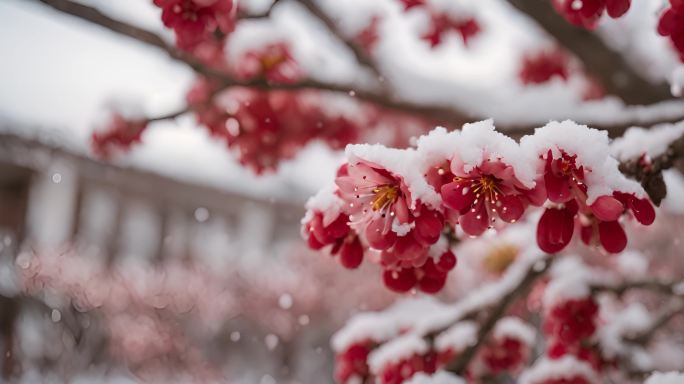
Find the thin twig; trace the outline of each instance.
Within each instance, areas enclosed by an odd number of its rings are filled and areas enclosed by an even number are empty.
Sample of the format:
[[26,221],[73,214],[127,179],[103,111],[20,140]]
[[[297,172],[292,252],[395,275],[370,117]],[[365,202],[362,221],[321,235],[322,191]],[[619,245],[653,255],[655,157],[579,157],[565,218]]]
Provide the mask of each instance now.
[[157,116],[147,118],[147,122],[156,122],[168,120],[173,120],[181,116],[194,110],[195,109],[192,105],[187,105],[175,111],[165,114]]
[[247,20],[266,19],[270,17],[275,7],[281,0],[274,0],[270,6],[263,12],[258,14],[248,14],[244,13],[242,14],[238,14],[238,19],[243,20]]

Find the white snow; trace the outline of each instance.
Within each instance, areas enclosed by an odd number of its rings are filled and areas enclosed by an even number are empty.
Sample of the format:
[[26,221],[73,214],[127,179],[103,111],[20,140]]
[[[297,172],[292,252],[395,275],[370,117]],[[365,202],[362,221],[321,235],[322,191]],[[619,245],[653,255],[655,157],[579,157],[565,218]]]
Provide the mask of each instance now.
[[493,337],[496,339],[500,339],[509,338],[521,341],[524,344],[530,346],[534,344],[536,336],[536,332],[534,328],[526,323],[518,317],[508,316],[500,319],[497,323],[493,331]]
[[389,365],[396,364],[415,355],[422,355],[428,352],[430,347],[427,341],[423,337],[410,333],[396,338],[383,344],[369,354],[368,362],[371,372],[378,374],[382,372],[383,368]]
[[671,91],[674,96],[679,97],[684,97],[684,65],[679,65],[674,71],[671,76],[670,82],[671,84]]
[[329,183],[328,185],[320,190],[306,202],[305,207],[307,211],[306,216],[302,219],[302,223],[308,222],[316,211],[323,213],[323,225],[326,226],[333,222],[339,215],[342,211],[344,206],[344,201],[334,192],[338,189],[334,183]]
[[461,351],[476,343],[477,339],[476,339],[478,328],[477,324],[472,321],[463,321],[455,324],[443,332],[439,334],[435,340],[435,346],[437,350],[441,352],[449,350],[456,352]]
[[618,161],[610,155],[609,140],[606,132],[590,128],[584,125],[580,125],[570,120],[561,122],[553,121],[541,128],[537,128],[534,134],[526,136],[521,139],[521,146],[523,151],[531,155],[538,155],[547,158],[547,153],[550,149],[554,158],[560,158],[562,151],[571,156],[577,155],[577,166],[584,166],[585,172],[585,180],[587,187],[587,204],[592,204],[597,197],[604,195],[611,195],[615,190],[627,193],[632,193],[639,197],[645,196],[645,191],[637,182],[626,178],[618,169]]
[[551,279],[544,291],[543,300],[543,304],[546,309],[550,309],[556,304],[575,299],[581,299],[589,297],[590,293],[590,283],[596,279],[595,272],[583,263],[579,257],[569,256],[565,256],[552,266],[550,274]]
[[420,170],[424,173],[431,167],[442,165],[446,161],[450,160],[459,148],[458,144],[460,139],[461,130],[448,131],[443,127],[436,127],[428,133],[420,136],[417,140],[417,146],[418,158],[421,163]]
[[646,276],[649,264],[648,259],[640,252],[636,250],[626,250],[617,256],[616,260],[617,268],[621,275],[627,278],[638,278]]
[[421,372],[414,375],[411,379],[406,382],[406,384],[465,384],[465,381],[459,377],[447,372],[443,371],[438,371],[433,375],[429,375]]
[[350,319],[345,326],[332,337],[332,346],[335,351],[342,351],[354,343],[369,340],[379,342],[384,341],[396,336],[403,330],[411,328],[416,320],[416,313],[429,314],[444,311],[448,306],[429,296],[423,296],[418,298],[400,300],[390,307],[380,312],[368,312],[359,314]]
[[647,308],[640,303],[632,303],[621,311],[611,314],[610,318],[601,326],[597,332],[602,351],[608,358],[612,358],[623,355],[633,349],[633,346],[625,343],[624,339],[633,336],[646,329],[651,325],[652,317]]
[[684,383],[684,373],[678,372],[668,372],[664,373],[658,372],[653,373],[643,384],[679,384]]
[[559,359],[553,360],[543,357],[534,363],[534,365],[522,373],[519,380],[519,384],[541,384],[550,379],[571,379],[575,377],[581,377],[585,379],[591,384],[598,384],[599,380],[597,374],[588,363],[581,361],[570,355],[567,355]]
[[517,143],[509,137],[495,130],[493,120],[490,119],[474,123],[465,124],[462,129],[458,146],[458,150],[455,154],[464,164],[464,170],[468,172],[488,160],[494,161],[499,160],[513,167],[516,176],[527,188],[533,188],[535,184],[536,170],[532,163],[536,159],[525,155]]
[[638,127],[633,127],[626,131],[623,136],[614,140],[611,145],[611,154],[621,161],[637,159],[643,155],[646,155],[652,158],[665,152],[670,144],[684,135],[684,121],[676,124],[662,124],[646,129]]
[[684,177],[678,170],[667,170],[662,173],[667,187],[667,194],[661,205],[661,209],[662,209],[675,214],[684,214],[684,199],[680,198],[684,195]]

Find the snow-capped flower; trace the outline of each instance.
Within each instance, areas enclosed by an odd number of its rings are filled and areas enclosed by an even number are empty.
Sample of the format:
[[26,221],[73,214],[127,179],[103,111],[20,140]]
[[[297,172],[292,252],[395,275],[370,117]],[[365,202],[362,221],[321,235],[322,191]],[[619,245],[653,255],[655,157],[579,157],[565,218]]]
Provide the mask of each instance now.
[[464,125],[457,148],[450,160],[450,172],[453,177],[452,181],[441,186],[440,191],[445,206],[460,215],[458,221],[462,229],[469,235],[479,236],[498,219],[511,224],[520,219],[529,204],[540,205],[544,199],[543,190],[536,187],[533,178],[534,170],[528,163],[521,161],[524,157],[513,140],[495,131],[491,121]]
[[437,212],[428,209],[421,204],[415,209],[410,209],[413,205],[410,192],[402,177],[394,174],[380,166],[364,160],[359,159],[347,166],[347,174],[338,176],[336,181],[343,199],[349,203],[351,225],[364,234],[370,246],[378,250],[387,250],[396,244],[399,237],[406,237],[410,231],[413,240],[418,244],[425,247],[437,242],[443,226],[441,215]]
[[[643,190],[636,182],[627,179],[619,172],[617,161],[609,155],[607,134],[569,122],[558,123],[554,122],[536,130],[535,135],[523,138],[522,145],[531,153],[538,153],[543,169],[543,181],[550,204],[540,218],[537,230],[537,241],[540,248],[547,253],[555,253],[565,248],[571,242],[576,222],[581,226],[592,228],[583,230],[582,237],[587,243],[596,238],[605,250],[612,253],[617,253],[623,250],[627,243],[626,234],[618,221],[629,208],[643,225],[651,224],[655,214]],[[591,147],[583,146],[575,137],[593,138],[594,142]]]

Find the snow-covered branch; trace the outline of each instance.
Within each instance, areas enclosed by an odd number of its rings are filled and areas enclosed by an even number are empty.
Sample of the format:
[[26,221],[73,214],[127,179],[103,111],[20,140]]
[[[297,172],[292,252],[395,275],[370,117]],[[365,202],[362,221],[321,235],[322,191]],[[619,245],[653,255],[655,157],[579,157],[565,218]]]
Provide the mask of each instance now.
[[459,375],[464,373],[470,362],[475,356],[480,348],[485,344],[490,334],[500,319],[505,315],[508,308],[516,299],[526,294],[535,281],[546,273],[552,264],[553,257],[552,255],[531,265],[522,280],[511,290],[504,295],[490,312],[478,329],[476,339],[476,343],[465,349],[455,360],[448,364],[446,369]]
[[598,79],[608,92],[621,98],[626,104],[651,104],[672,99],[669,87],[665,84],[652,84],[629,65],[623,56],[605,44],[596,34],[589,30],[571,25],[564,20],[553,8],[551,1],[522,0],[507,0],[510,4],[530,17],[559,43],[579,58],[584,65],[586,71]]

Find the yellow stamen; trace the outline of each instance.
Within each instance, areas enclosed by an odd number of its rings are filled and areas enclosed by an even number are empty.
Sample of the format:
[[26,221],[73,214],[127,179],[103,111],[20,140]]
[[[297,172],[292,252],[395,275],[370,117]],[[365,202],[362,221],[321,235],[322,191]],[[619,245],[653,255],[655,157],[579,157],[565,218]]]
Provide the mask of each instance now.
[[285,55],[271,53],[273,54],[267,54],[260,60],[263,71],[267,71],[282,63],[286,61]]
[[375,187],[372,191],[375,195],[372,201],[372,210],[377,211],[383,209],[386,205],[394,203],[398,199],[399,195],[399,190],[397,186],[389,185],[383,185],[381,186]]

